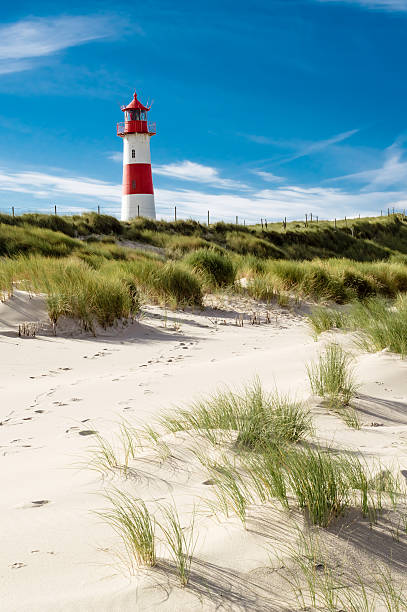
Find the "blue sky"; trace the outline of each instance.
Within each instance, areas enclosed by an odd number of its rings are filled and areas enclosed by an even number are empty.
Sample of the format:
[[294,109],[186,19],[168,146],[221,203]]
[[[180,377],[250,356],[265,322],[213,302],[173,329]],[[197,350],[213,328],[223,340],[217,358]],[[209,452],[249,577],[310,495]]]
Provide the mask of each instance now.
[[98,204],[105,213],[120,214],[122,141],[116,136],[116,122],[122,119],[120,105],[129,102],[136,88],[142,101],[154,100],[150,118],[158,123],[151,145],[158,217],[169,218],[176,203],[179,217],[205,218],[208,208],[213,219],[233,220],[236,215],[247,220],[299,218],[310,212],[323,218],[376,214],[388,207],[407,208],[407,0],[209,0],[198,2],[151,0],[134,3],[74,1],[64,4],[38,1],[2,4],[0,38],[0,209],[51,210],[55,203],[60,211],[95,210]]

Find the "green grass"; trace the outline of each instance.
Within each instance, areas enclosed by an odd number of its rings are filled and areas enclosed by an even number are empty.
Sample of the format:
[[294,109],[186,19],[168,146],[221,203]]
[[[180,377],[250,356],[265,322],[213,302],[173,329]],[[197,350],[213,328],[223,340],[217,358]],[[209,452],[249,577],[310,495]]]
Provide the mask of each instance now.
[[255,379],[252,383],[246,386],[239,392],[234,392],[230,390],[220,391],[206,399],[195,402],[190,409],[179,409],[172,414],[163,417],[161,422],[168,431],[198,431],[213,443],[217,443],[221,438],[233,432],[237,434],[236,445],[246,448],[252,448],[290,442],[296,442],[307,436],[313,428],[309,412],[302,404],[276,392],[272,394],[265,392],[259,380]]
[[346,313],[331,308],[321,307],[314,307],[308,317],[308,323],[312,331],[315,338],[317,338],[320,333],[334,329],[342,329],[346,327],[347,321]]
[[159,523],[177,571],[179,580],[182,587],[186,586],[189,580],[193,555],[196,544],[196,539],[194,535],[194,512],[188,527],[182,528],[179,515],[176,507],[167,505],[161,507],[163,518]]
[[351,366],[352,359],[351,355],[342,348],[339,344],[331,343],[326,348],[319,356],[317,361],[307,365],[307,371],[309,380],[313,393],[325,399],[330,409],[338,411],[348,406],[351,400],[356,394],[357,387]]
[[135,498],[121,491],[116,489],[106,495],[111,507],[98,513],[102,520],[109,524],[119,537],[126,551],[126,557],[127,565],[134,574],[134,565],[152,567],[156,564],[155,533],[155,521],[151,516],[143,500]]
[[85,263],[75,258],[54,259],[37,256],[0,260],[0,281],[5,284],[0,289],[12,290],[14,282],[19,288],[47,295],[48,314],[55,327],[62,316],[76,319],[84,330],[95,332],[95,323],[105,328],[112,325],[117,320],[133,316],[139,311],[139,301],[137,291],[113,275],[106,276],[92,269]]
[[325,331],[336,328],[358,332],[356,342],[362,349],[372,352],[380,351],[386,349],[392,352],[399,354],[404,358],[407,354],[407,301],[406,294],[399,294],[394,301],[383,297],[372,297],[359,302],[353,302],[344,312],[322,307],[314,308],[308,318],[308,323],[315,337]]
[[196,272],[201,274],[206,282],[212,287],[224,287],[233,284],[236,272],[232,261],[226,253],[221,253],[214,249],[198,249],[185,257],[184,261],[188,265]]

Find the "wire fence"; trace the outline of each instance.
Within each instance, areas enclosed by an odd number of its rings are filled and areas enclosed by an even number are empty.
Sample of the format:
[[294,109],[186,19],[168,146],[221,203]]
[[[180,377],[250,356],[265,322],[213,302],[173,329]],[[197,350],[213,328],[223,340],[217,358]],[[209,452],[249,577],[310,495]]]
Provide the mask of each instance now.
[[[240,215],[230,215],[222,217],[212,215],[211,211],[207,209],[206,214],[192,216],[184,213],[181,207],[175,205],[171,207],[159,207],[157,217],[166,221],[192,220],[209,225],[218,222],[239,225],[251,225],[258,224],[267,230],[268,224],[281,223],[284,228],[291,222],[297,222],[307,226],[317,224],[321,221],[330,221],[335,228],[338,221],[345,222],[364,217],[401,215],[404,219],[406,216],[406,209],[397,209],[393,207],[382,210],[375,215],[365,213],[349,216],[322,218],[312,213],[305,213],[303,217],[294,216],[276,217],[272,215],[256,218],[251,214],[247,219]],[[53,204],[48,207],[43,207],[39,209],[18,207],[13,205],[7,206],[0,206],[0,214],[5,214],[13,217],[28,214],[39,214],[65,216],[72,216],[90,213],[102,214],[119,217],[117,207],[99,205],[85,208],[72,206],[66,207]]]

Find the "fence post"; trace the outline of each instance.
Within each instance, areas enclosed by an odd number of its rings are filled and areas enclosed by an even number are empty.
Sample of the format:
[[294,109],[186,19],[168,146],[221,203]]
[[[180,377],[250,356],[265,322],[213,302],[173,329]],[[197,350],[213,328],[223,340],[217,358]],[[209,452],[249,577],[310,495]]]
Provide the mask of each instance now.
[[208,209],[207,214],[207,224],[209,228],[210,222],[210,212]]
[[265,218],[265,224],[266,230],[268,227],[267,218],[266,220]]
[[335,230],[337,226],[337,221],[335,217],[334,224]]
[[55,204],[54,207],[54,214],[57,215],[57,208]]
[[310,222],[312,223],[313,218],[312,211],[310,214]]
[[261,219],[261,224],[263,230],[263,219]]
[[174,220],[177,221],[177,208],[175,205],[174,210]]
[[238,225],[238,216],[236,216],[236,225]]
[[344,221],[345,219],[345,225],[347,228],[347,220],[346,215]]
[[14,206],[12,206],[12,216],[14,219],[15,213]]
[[305,214],[305,227],[309,226],[308,225],[308,216],[306,212]]
[[137,217],[141,216],[140,215],[139,212],[140,212],[139,208],[140,210],[140,206],[138,203],[137,210]]
[[100,205],[98,205],[97,208],[97,214],[100,215]]
[[316,219],[317,225],[318,223],[319,217],[317,215]]

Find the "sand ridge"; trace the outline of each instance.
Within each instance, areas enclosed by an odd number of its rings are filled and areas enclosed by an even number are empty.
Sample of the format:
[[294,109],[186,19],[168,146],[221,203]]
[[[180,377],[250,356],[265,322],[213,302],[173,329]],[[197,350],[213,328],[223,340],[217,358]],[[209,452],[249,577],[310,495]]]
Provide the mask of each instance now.
[[[204,502],[210,495],[204,470],[191,454],[188,436],[182,434],[168,435],[165,440],[172,452],[167,462],[162,460],[154,449],[144,451],[132,467],[135,476],[124,484],[148,502],[173,500],[187,521],[193,505],[199,499],[199,538],[194,557],[189,588],[179,588],[168,555],[162,552],[156,570],[138,570],[132,578],[121,571],[113,554],[118,538],[92,512],[104,505],[101,495],[106,482],[83,465],[97,433],[109,437],[123,418],[137,425],[153,424],[160,414],[225,385],[236,387],[258,375],[266,388],[286,391],[312,403],[319,438],[339,448],[346,447],[407,471],[407,386],[404,375],[406,363],[387,353],[357,355],[357,375],[362,384],[358,401],[365,425],[359,432],[351,430],[311,399],[304,363],[314,357],[326,340],[313,341],[300,310],[281,309],[232,298],[209,298],[205,311],[172,311],[146,305],[141,320],[98,333],[95,338],[67,326],[55,338],[48,328],[44,300],[20,293],[0,306],[0,354],[1,378],[0,439],[1,481],[0,518],[3,529],[0,575],[3,610],[19,612],[142,610],[298,610],[283,595],[287,591],[276,551],[295,538],[295,523],[304,526],[300,513],[288,524],[274,508],[254,507],[249,510],[248,528],[245,532],[236,517],[221,519],[209,515]],[[330,529],[326,544],[337,550],[339,564],[346,555],[358,561],[373,559],[375,554],[392,555],[395,572],[405,576],[404,541],[389,542],[382,523],[373,531],[383,539],[383,550],[375,552],[372,532],[349,517],[349,525],[338,533]],[[34,338],[19,338],[15,332],[20,321],[41,321],[46,327]],[[243,328],[235,325],[237,314],[244,312],[247,319]],[[258,312],[262,324],[249,325],[252,312]],[[363,542],[363,552],[354,542]]]

